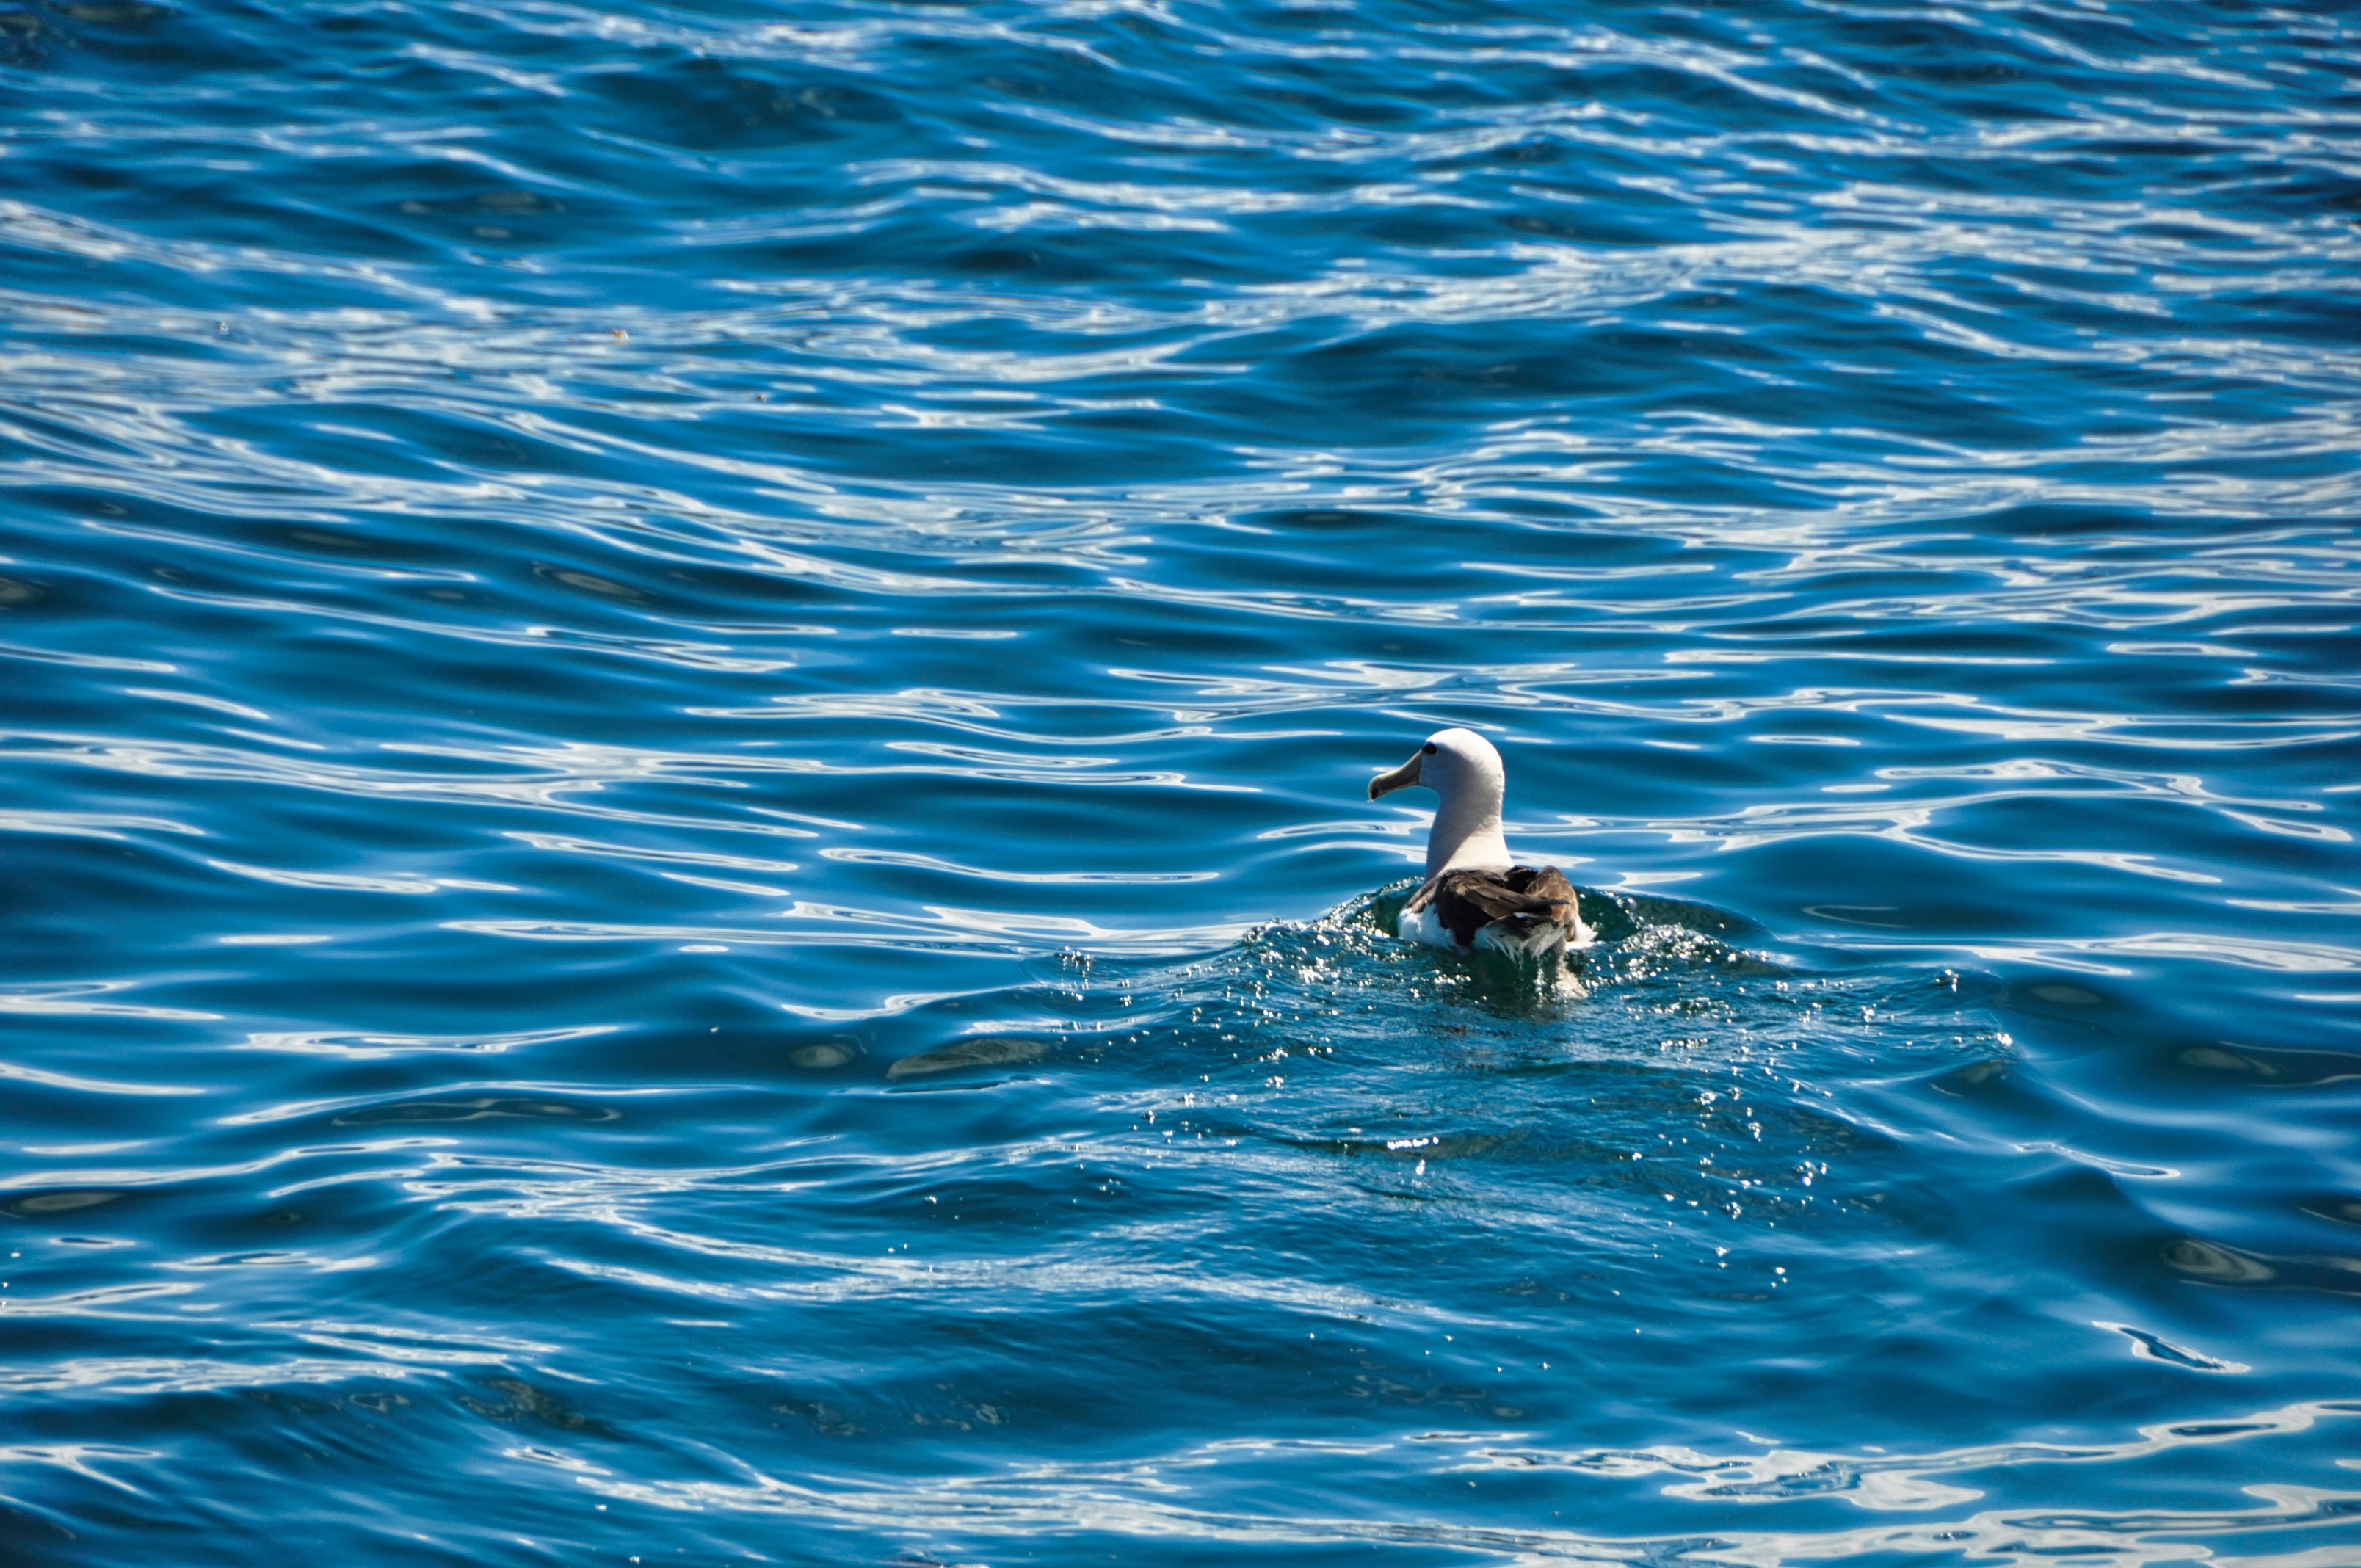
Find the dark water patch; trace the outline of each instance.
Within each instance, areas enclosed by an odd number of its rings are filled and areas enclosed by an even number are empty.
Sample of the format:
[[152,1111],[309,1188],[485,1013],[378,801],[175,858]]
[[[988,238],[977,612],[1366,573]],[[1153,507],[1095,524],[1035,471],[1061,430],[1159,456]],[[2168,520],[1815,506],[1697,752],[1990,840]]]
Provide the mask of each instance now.
[[1048,1047],[1044,1042],[1005,1036],[980,1036],[898,1059],[888,1068],[885,1076],[889,1080],[975,1069],[1018,1064],[1037,1060],[1047,1054]]
[[27,1194],[5,1201],[6,1210],[20,1218],[35,1218],[78,1212],[114,1202],[125,1195],[118,1191],[90,1190],[67,1190]]
[[617,1120],[622,1113],[611,1107],[586,1105],[553,1100],[484,1096],[438,1101],[411,1101],[340,1112],[334,1120],[338,1125],[366,1125],[403,1123],[460,1123],[499,1118],[602,1122]]

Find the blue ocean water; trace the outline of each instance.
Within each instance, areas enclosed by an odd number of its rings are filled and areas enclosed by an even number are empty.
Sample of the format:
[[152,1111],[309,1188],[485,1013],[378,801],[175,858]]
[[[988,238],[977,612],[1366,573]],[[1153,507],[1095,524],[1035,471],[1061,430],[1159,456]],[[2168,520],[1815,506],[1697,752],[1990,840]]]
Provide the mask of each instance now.
[[[20,0],[0,16],[0,1560],[31,1564],[824,1563],[2361,1564],[2361,13],[2155,0],[886,4]],[[1445,724],[1482,729],[1509,759],[1510,842],[1572,875],[1606,938],[1577,977],[1539,977],[1393,943],[1380,929],[1421,859],[1423,796],[1364,800],[1364,784]]]

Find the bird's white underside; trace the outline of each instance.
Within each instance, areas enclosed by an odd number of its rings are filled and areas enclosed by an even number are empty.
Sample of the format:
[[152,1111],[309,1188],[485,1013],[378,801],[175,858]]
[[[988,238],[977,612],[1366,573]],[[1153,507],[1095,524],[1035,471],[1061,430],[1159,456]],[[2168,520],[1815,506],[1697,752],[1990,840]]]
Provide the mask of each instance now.
[[[1476,949],[1499,952],[1520,959],[1540,959],[1554,951],[1577,951],[1595,943],[1594,932],[1577,918],[1577,928],[1571,939],[1555,922],[1534,921],[1521,927],[1515,921],[1495,921],[1477,930],[1474,943]],[[1441,948],[1457,948],[1456,940],[1441,920],[1433,903],[1419,910],[1404,912],[1397,925],[1399,938]]]

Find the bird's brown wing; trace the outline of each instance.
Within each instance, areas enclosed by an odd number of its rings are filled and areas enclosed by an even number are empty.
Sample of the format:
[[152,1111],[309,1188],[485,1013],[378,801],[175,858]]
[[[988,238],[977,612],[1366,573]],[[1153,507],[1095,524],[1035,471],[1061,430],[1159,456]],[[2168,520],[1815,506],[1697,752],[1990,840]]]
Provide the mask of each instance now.
[[1569,880],[1554,866],[1536,867],[1516,867],[1508,874],[1511,887],[1527,897],[1544,900],[1554,904],[1576,905],[1578,896]]
[[1429,881],[1411,900],[1404,913],[1415,913],[1432,903],[1438,919],[1461,947],[1472,947],[1477,932],[1496,921],[1510,920],[1521,926],[1538,921],[1553,921],[1573,932],[1577,923],[1576,893],[1567,879],[1555,868],[1514,867],[1505,871],[1471,870],[1443,872]]

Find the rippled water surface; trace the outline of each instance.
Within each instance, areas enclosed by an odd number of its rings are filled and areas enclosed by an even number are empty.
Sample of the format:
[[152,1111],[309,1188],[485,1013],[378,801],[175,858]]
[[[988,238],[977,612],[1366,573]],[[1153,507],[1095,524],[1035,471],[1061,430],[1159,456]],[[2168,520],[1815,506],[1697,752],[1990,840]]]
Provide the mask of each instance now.
[[[36,1564],[818,1563],[2361,1563],[2361,17],[2350,9],[2156,3],[1023,4],[15,0],[0,16],[0,1559]],[[1511,843],[1572,875],[1605,938],[1579,975],[1538,976],[1396,944],[1383,930],[1422,853],[1423,795],[1365,801],[1364,784],[1446,723],[1482,729],[1508,756]]]

